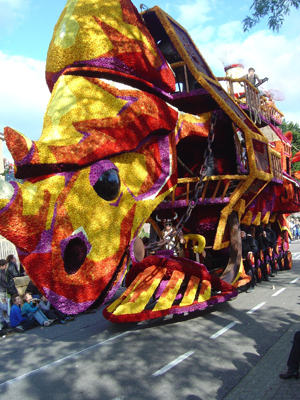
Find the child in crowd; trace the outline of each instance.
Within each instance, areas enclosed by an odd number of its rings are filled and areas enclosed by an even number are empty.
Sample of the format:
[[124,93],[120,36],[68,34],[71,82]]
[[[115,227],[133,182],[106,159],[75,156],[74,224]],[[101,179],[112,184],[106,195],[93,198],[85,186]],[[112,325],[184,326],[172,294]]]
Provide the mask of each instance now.
[[48,319],[38,306],[35,306],[32,301],[32,297],[30,293],[25,293],[23,297],[23,301],[24,303],[22,309],[22,315],[27,317],[28,319],[32,319],[32,318],[36,319],[39,324],[45,326],[50,326],[54,320],[52,319]]
[[21,304],[22,302],[20,297],[18,294],[14,294],[11,299],[12,305],[10,312],[10,324],[13,329],[14,327],[16,331],[21,332],[31,328],[36,325],[36,321],[33,319],[31,320],[26,318],[21,315]]
[[65,314],[58,310],[54,309],[50,309],[51,305],[49,301],[47,300],[45,296],[42,296],[40,301],[38,305],[39,307],[46,316],[48,318],[50,318],[54,320],[58,320],[59,323],[64,324],[65,322],[74,320],[74,317],[65,315]]

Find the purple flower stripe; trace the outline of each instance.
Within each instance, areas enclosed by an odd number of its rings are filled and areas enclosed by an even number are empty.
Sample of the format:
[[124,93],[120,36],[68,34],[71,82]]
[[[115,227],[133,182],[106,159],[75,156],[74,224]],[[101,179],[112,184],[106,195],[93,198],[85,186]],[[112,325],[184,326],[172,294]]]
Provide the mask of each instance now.
[[79,233],[69,236],[69,237],[62,240],[61,240],[60,244],[62,259],[64,256],[64,254],[66,247],[70,241],[74,239],[74,238],[78,238],[82,240],[85,244],[87,248],[87,254],[89,253],[92,247],[87,238],[84,234],[83,232],[77,232]]
[[101,175],[106,171],[110,169],[114,169],[119,172],[118,168],[109,160],[102,160],[91,165],[89,177],[91,186],[94,186]]
[[[161,209],[180,208],[188,206],[186,200],[176,200],[172,205],[172,201],[164,201],[158,205],[157,209]],[[197,204],[204,204],[202,205],[209,204],[224,204],[229,203],[230,198],[228,197],[224,197],[223,202],[221,198],[217,198],[213,201],[212,199],[204,199],[203,202],[201,198],[199,199]]]
[[50,229],[42,232],[40,240],[37,246],[33,252],[34,253],[43,253],[43,254],[52,252],[51,251],[52,241],[53,237],[54,227],[56,219],[57,213],[57,205],[56,203],[54,210]]
[[176,135],[175,139],[176,145],[178,143],[180,135],[182,130],[183,122],[182,122],[178,131]]
[[194,311],[203,309],[208,307],[209,306],[224,302],[228,300],[233,297],[237,297],[238,293],[235,289],[233,292],[228,293],[214,296],[207,301],[190,305],[185,307],[175,307],[170,310],[170,314],[181,314],[185,312],[192,312]]
[[67,66],[52,76],[52,81],[54,85],[59,78],[63,74],[66,69],[73,67],[85,67],[87,66],[99,68],[104,68],[110,71],[115,72],[113,71],[124,73],[130,76],[136,77],[147,81],[148,85],[150,85],[156,90],[169,97],[168,93],[164,92],[161,88],[162,88],[162,83],[159,79],[151,78],[147,75],[147,71],[143,71],[141,68],[141,73],[138,73],[139,69],[134,69],[125,64],[125,63],[116,57],[109,57],[103,58],[104,57],[90,60],[85,60],[73,63]]
[[77,314],[84,311],[90,307],[94,302],[95,301],[89,301],[81,303],[76,303],[70,300],[63,296],[57,294],[49,289],[45,287],[43,287],[44,292],[46,297],[51,304],[62,312],[68,314]]
[[158,258],[165,258],[170,259],[173,255],[174,257],[174,252],[175,251],[166,249],[164,250],[157,250],[155,254]]
[[197,96],[202,96],[208,94],[208,93],[205,89],[201,88],[195,90],[193,90],[189,92],[190,93],[184,92],[174,93],[172,97],[173,97],[173,99],[183,98]]
[[17,195],[18,189],[19,188],[16,182],[14,181],[10,181],[12,182],[8,182],[13,186],[14,190],[14,193],[12,197],[8,203],[0,210],[0,215],[7,211],[11,206],[15,199]]
[[119,96],[115,97],[123,100],[126,100],[127,102],[122,108],[119,112],[118,115],[122,114],[126,109],[130,107],[133,103],[137,101],[138,99],[137,97],[127,96]]
[[35,150],[35,145],[33,142],[29,151],[25,157],[20,161],[15,161],[15,163],[17,167],[22,165],[26,165],[30,163],[34,154]]
[[83,134],[83,136],[79,142],[78,141],[78,145],[80,144],[85,140],[91,135],[91,133],[82,131],[77,131],[82,134]]
[[16,248],[17,252],[19,256],[26,256],[30,254],[26,252],[25,252],[18,248]]
[[74,171],[71,171],[67,172],[61,172],[56,175],[63,176],[65,179],[65,187],[66,187],[72,178],[75,173]]
[[158,288],[155,293],[155,298],[157,299],[161,296],[165,289],[169,281],[170,280],[162,280]]
[[123,192],[121,192],[121,194],[119,196],[118,200],[114,203],[109,203],[110,206],[113,206],[118,207],[119,204],[123,195]]
[[114,296],[116,292],[119,288],[123,280],[125,274],[127,270],[127,264],[126,267],[124,267],[123,273],[121,275],[119,280],[113,286],[109,291],[107,295],[101,305],[106,303],[108,301]]
[[162,63],[160,64],[162,65],[155,70],[158,71],[169,69],[169,67],[164,58],[159,48],[157,47],[156,46],[156,50],[158,53]]

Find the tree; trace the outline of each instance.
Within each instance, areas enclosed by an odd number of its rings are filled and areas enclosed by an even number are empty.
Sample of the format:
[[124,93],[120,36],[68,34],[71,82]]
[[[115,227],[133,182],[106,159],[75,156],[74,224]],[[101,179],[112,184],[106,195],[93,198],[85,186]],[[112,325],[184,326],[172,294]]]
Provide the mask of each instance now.
[[[284,134],[288,131],[291,131],[293,135],[292,144],[292,153],[293,157],[299,150],[300,152],[300,127],[298,123],[288,122],[283,119],[283,121],[280,127],[280,128]],[[297,162],[292,164],[292,171],[299,171],[300,169],[300,162]]]
[[244,32],[249,31],[253,27],[259,22],[261,18],[268,16],[268,25],[269,29],[273,30],[278,32],[283,23],[285,16],[290,14],[291,8],[294,7],[298,9],[300,5],[300,0],[254,0],[252,6],[251,4],[250,10],[253,9],[252,15],[249,17],[248,15],[243,21],[243,28]]

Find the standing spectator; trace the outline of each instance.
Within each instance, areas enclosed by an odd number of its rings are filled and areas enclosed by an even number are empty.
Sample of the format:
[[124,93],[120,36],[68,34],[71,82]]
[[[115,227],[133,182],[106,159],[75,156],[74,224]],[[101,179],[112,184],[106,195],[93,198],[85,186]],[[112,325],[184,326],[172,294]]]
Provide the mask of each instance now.
[[7,329],[8,327],[8,325],[4,317],[4,312],[7,312],[7,306],[6,302],[2,301],[0,301],[0,332],[3,329]]
[[7,263],[6,260],[2,259],[0,261],[0,302],[6,302],[7,298],[6,292],[8,287],[8,285],[6,279],[6,274],[5,272],[7,267]]
[[35,320],[33,319],[31,320],[21,315],[21,300],[20,295],[16,294],[14,295],[13,295],[11,299],[12,305],[10,312],[10,324],[13,329],[14,327],[16,331],[21,332],[22,332],[33,327],[37,324]]
[[300,235],[300,231],[299,227],[300,229],[299,225],[299,221],[300,220],[296,219],[295,224],[295,236],[296,240],[298,240]]
[[294,227],[295,225],[293,219],[291,218],[289,222],[289,228],[292,235],[292,240],[294,240]]
[[287,372],[278,376],[282,379],[288,379],[293,378],[298,379],[299,375],[300,352],[300,351],[300,331],[297,331],[294,336],[293,345],[291,349],[287,364],[288,368]]
[[6,260],[2,259],[0,261],[0,330],[8,328],[8,324],[5,320],[4,315],[7,311],[7,304],[6,306],[7,297],[6,293],[8,286],[6,279],[5,271],[7,266],[7,264]]
[[20,274],[18,270],[16,262],[16,257],[15,259],[14,255],[11,254],[7,256],[6,260],[8,264],[8,266],[6,269],[6,279],[8,284],[8,288],[7,290],[10,295],[17,294],[18,292],[15,286],[14,282],[14,278],[16,277],[23,276],[23,274]]
[[47,327],[51,325],[54,320],[48,319],[45,315],[39,308],[39,307],[34,305],[32,301],[32,297],[30,293],[25,293],[23,297],[24,305],[23,303],[22,311],[22,315],[27,317],[29,319],[36,319],[36,320],[40,325],[47,326]]

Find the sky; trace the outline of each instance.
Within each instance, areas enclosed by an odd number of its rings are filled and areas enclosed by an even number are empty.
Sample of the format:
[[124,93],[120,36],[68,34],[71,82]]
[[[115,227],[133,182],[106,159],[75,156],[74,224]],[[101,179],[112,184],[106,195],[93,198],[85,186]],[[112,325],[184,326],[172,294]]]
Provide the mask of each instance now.
[[[300,75],[299,71],[300,59],[300,10],[293,9],[290,15],[286,17],[283,26],[278,33],[268,30],[266,18],[249,32],[243,34],[242,21],[249,12],[252,0],[235,1],[231,0],[176,0],[168,1],[143,0],[148,8],[158,5],[182,25],[189,33],[216,76],[225,76],[222,62],[229,63],[242,63],[246,70],[253,66],[260,78],[268,77],[269,81],[263,85],[264,90],[277,89],[284,93],[285,100],[275,105],[285,114],[285,120],[300,124]],[[50,95],[45,79],[45,64],[48,48],[55,25],[65,5],[66,0],[0,0],[0,133],[6,125],[14,128],[33,140],[37,140],[41,135],[44,115]],[[13,160],[4,144],[4,157]],[[132,2],[139,9],[141,0]]]

